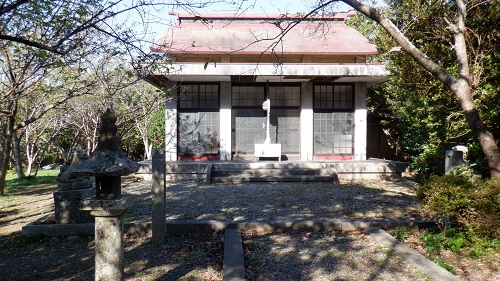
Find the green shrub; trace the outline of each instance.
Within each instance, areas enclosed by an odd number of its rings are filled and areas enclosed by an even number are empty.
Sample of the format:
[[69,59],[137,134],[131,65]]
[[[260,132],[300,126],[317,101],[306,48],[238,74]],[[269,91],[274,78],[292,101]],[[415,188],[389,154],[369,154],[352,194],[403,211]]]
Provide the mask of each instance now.
[[432,175],[444,175],[444,163],[445,165],[444,157],[446,149],[444,145],[439,146],[435,145],[426,145],[422,151],[413,156],[410,156],[408,169],[413,172],[417,175],[416,181],[420,181]]
[[472,163],[468,162],[463,165],[459,166],[453,168],[450,172],[453,175],[459,176],[468,179],[471,183],[475,183],[478,182],[481,178],[481,176],[477,174],[476,173],[474,169],[477,165],[476,163]]
[[446,239],[444,242],[444,246],[445,248],[453,251],[454,252],[459,252],[462,247],[465,244],[464,235],[462,232],[457,233],[455,232],[455,228],[448,228],[450,229],[446,229],[445,233]]
[[435,233],[430,231],[426,231],[421,234],[420,239],[426,246],[426,251],[435,254],[440,254],[444,244],[444,241],[447,239],[440,233]]
[[455,275],[456,273],[456,272],[453,267],[453,266],[450,265],[446,263],[442,260],[441,259],[437,259],[433,261],[435,262],[435,263],[441,267],[445,269],[451,273]]
[[420,239],[426,246],[426,251],[434,254],[439,255],[442,249],[446,249],[450,250],[454,252],[458,252],[466,245],[465,234],[462,232],[456,232],[454,228],[448,228],[444,232],[438,231],[434,231],[430,230],[426,231],[421,234]]
[[398,240],[402,242],[403,242],[409,237],[410,233],[410,231],[404,228],[400,228],[393,230],[390,234]]
[[418,197],[422,200],[422,216],[441,219],[448,215],[452,224],[458,228],[458,230],[467,232],[470,236],[488,237],[500,239],[500,179],[481,180],[457,175],[449,174],[441,177],[433,176],[421,187],[417,193]]

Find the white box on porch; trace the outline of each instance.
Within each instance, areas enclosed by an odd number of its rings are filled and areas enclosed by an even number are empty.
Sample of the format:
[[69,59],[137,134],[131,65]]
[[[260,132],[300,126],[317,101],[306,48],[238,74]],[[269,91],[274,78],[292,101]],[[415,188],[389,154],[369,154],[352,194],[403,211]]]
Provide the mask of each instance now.
[[280,162],[281,162],[281,144],[254,144],[254,151],[255,151],[254,155],[257,159],[257,161],[259,157],[277,157]]

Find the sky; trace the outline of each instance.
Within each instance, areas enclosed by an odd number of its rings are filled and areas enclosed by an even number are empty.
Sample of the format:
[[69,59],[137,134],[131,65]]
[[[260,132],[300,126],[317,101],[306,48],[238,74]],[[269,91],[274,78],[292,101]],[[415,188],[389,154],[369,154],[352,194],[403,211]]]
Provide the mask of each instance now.
[[[195,9],[199,14],[214,13],[235,13],[242,4],[239,13],[252,14],[282,14],[287,13],[292,14],[309,12],[317,0],[229,0],[222,4],[213,4],[201,9]],[[121,15],[117,20],[123,22],[135,32],[144,38],[144,45],[145,52],[149,47],[150,43],[157,41],[170,25],[176,24],[176,17],[168,14],[169,11],[182,12],[189,12],[181,7],[169,5],[163,5],[156,8],[148,8],[141,17],[139,12],[133,12]],[[345,12],[351,8],[344,4],[338,4],[334,9],[339,12]],[[177,0],[174,2],[188,2],[196,4],[209,2],[211,0]],[[125,0],[123,4],[131,3],[138,0]],[[168,0],[159,0],[157,2],[168,3]],[[146,31],[144,22],[148,22]],[[233,4],[226,4],[233,2]]]

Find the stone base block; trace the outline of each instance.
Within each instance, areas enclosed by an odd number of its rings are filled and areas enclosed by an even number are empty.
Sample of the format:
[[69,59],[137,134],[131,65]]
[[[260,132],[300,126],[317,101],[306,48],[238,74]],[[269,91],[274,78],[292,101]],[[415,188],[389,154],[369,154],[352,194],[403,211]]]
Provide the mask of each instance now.
[[87,188],[85,189],[81,189],[65,190],[59,191],[54,193],[54,199],[55,215],[56,223],[61,224],[89,223],[94,222],[94,218],[87,212],[80,210],[80,201],[86,198],[92,197],[95,193],[95,188]]

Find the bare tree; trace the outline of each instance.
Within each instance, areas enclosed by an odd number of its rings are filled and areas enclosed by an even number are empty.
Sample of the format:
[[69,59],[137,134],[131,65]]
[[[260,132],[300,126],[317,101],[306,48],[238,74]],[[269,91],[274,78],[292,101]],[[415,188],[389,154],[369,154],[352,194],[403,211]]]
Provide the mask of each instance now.
[[84,70],[89,63],[81,59],[87,55],[96,51],[95,46],[86,46],[78,50],[80,55],[64,57],[43,56],[29,48],[25,48],[14,43],[9,42],[0,45],[0,57],[4,62],[0,67],[0,88],[2,92],[0,99],[0,120],[4,125],[2,133],[2,146],[0,150],[0,194],[2,194],[5,184],[5,176],[13,145],[13,140],[17,142],[17,148],[23,136],[25,127],[44,117],[47,113],[59,107],[71,99],[82,95],[86,95],[93,92],[96,86],[96,80]]
[[140,83],[137,83],[124,90],[127,93],[119,96],[120,105],[124,107],[129,115],[128,119],[132,120],[135,125],[136,130],[138,131],[143,142],[145,150],[145,159],[152,159],[152,150],[153,144],[148,132],[148,128],[150,124],[152,113],[165,103],[165,95],[167,94],[156,89],[151,85],[144,82]]

